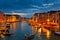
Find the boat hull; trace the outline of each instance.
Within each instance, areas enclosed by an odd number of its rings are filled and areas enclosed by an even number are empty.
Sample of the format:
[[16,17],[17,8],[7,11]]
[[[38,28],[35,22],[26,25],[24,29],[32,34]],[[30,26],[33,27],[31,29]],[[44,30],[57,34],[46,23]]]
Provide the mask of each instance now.
[[56,36],[60,36],[60,32],[56,32],[54,33]]

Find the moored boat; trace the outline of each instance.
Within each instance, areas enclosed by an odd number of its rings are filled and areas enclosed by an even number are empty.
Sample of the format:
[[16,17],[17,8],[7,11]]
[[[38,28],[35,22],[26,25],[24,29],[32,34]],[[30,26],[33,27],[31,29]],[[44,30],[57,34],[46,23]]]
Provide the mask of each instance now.
[[54,33],[56,36],[60,36],[60,32],[56,32]]

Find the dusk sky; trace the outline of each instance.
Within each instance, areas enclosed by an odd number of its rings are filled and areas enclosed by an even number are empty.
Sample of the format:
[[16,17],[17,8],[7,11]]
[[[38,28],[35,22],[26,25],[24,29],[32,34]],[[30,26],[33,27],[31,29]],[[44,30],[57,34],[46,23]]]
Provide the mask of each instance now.
[[53,10],[59,10],[60,8],[60,0],[0,0],[0,11],[7,12],[7,13],[10,12],[14,11],[15,12],[23,13],[31,15],[35,13],[36,12],[45,12]]

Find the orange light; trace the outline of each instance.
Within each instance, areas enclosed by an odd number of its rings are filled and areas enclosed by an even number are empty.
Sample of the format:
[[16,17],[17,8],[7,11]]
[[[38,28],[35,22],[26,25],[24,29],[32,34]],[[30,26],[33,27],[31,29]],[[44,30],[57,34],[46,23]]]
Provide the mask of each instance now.
[[47,19],[48,22],[51,20]]
[[50,31],[47,31],[46,36],[49,40],[50,37]]

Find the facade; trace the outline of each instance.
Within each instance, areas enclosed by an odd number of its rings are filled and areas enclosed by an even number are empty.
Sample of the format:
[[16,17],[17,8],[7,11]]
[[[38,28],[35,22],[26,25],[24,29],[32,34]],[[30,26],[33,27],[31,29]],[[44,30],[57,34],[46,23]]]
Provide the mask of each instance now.
[[6,15],[6,22],[16,22],[18,20],[16,15]]
[[3,12],[0,12],[0,23],[6,22],[5,21],[5,17]]
[[35,13],[33,17],[32,16],[32,20],[34,17],[35,21],[37,19],[39,23],[44,24],[55,24],[59,26],[60,28],[60,10],[58,11],[51,11],[43,13]]

